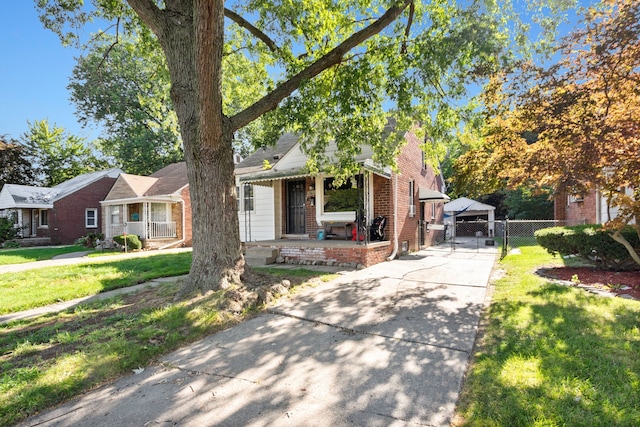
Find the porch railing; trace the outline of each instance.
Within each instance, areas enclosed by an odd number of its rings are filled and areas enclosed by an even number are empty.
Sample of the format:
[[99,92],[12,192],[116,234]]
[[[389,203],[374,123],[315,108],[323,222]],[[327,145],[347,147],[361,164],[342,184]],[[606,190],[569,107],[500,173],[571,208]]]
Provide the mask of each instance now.
[[[177,237],[176,226],[176,222],[128,222],[125,228],[125,224],[114,224],[110,226],[110,232],[106,238],[110,238],[124,234],[124,233],[137,235],[144,239],[145,238],[153,239],[156,238],[173,238]],[[148,229],[148,233],[144,232]]]
[[176,228],[176,222],[149,222],[149,239],[158,238],[170,238],[177,237]]

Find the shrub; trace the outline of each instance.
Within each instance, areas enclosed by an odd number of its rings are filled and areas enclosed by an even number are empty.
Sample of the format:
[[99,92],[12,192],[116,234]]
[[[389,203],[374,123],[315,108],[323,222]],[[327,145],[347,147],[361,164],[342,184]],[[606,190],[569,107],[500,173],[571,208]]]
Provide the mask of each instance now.
[[20,235],[21,229],[16,227],[16,214],[12,212],[9,216],[0,218],[0,245],[6,241],[14,239]]
[[138,236],[133,234],[126,234],[128,235],[114,236],[113,240],[120,245],[123,246],[125,245],[125,236],[126,236],[126,244],[127,249],[136,250],[141,250],[142,244]]
[[[611,238],[611,231],[603,229],[601,225],[587,225],[564,227],[554,227],[542,229],[535,232],[536,241],[551,254],[572,255],[578,256],[600,268],[619,271],[638,267],[624,246]],[[632,227],[626,227],[621,231],[624,237],[636,250],[640,252],[640,242],[638,235]]]
[[91,248],[95,248],[99,240],[103,240],[104,238],[104,234],[100,233],[89,233],[84,236],[80,237],[76,242],[78,244]]

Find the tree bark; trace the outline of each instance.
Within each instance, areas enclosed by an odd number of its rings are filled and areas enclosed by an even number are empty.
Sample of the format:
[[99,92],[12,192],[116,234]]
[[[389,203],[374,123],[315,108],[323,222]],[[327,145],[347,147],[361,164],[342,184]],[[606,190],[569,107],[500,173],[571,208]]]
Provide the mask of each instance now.
[[221,71],[224,24],[223,2],[219,0],[167,1],[166,9],[161,10],[147,0],[128,0],[131,6],[156,34],[165,54],[172,81],[171,96],[181,129],[191,195],[193,244],[193,258],[190,273],[179,292],[178,298],[196,290],[203,292],[227,287],[232,283],[238,283],[245,266],[241,250],[237,212],[232,142],[234,133],[222,111]]

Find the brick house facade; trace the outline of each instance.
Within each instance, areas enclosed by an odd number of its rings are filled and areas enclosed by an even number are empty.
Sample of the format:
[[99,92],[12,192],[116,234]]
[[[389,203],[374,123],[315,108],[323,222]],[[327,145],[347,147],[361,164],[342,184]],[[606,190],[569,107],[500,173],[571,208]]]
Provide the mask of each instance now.
[[40,187],[5,184],[0,192],[0,211],[5,215],[11,214],[16,222],[15,226],[21,230],[22,238],[19,242],[25,246],[48,244],[73,244],[77,239],[90,233],[100,233],[103,219],[99,202],[103,200],[122,171],[116,167],[108,170],[88,173],[78,176],[53,187]]
[[[294,262],[317,263],[353,263],[368,266],[382,261],[395,253],[418,250],[445,238],[442,231],[427,230],[427,223],[443,224],[443,204],[449,198],[438,192],[444,192],[443,178],[426,164],[420,142],[414,134],[408,132],[405,136],[406,141],[396,160],[398,174],[389,169],[371,166],[371,152],[363,148],[363,154],[357,160],[363,164],[362,172],[352,180],[351,188],[364,195],[360,207],[344,211],[326,211],[326,200],[330,176],[304,174],[305,157],[292,135],[285,135],[273,149],[259,150],[236,167],[237,189],[241,201],[239,213],[241,232],[246,247],[277,248],[280,258]],[[355,242],[353,235],[357,222],[357,208],[365,215],[369,227],[374,217],[383,216],[387,219],[383,241]],[[441,201],[423,201],[419,199],[420,189],[427,189],[443,196]],[[321,236],[331,235],[333,241],[320,242]],[[272,167],[266,171],[262,166],[266,159]],[[292,213],[301,217],[300,221],[291,221]],[[345,245],[344,241],[351,241],[352,245]]]

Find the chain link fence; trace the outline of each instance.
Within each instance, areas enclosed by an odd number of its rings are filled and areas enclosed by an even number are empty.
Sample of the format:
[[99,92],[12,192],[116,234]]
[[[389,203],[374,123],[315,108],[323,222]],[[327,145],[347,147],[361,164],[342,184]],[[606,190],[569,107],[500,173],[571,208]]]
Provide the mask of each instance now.
[[524,246],[538,245],[534,235],[535,231],[546,228],[566,225],[566,221],[548,220],[511,220],[507,219],[496,222],[496,235],[501,237],[502,241],[501,248],[501,257],[506,256],[509,251]]
[[507,220],[490,221],[485,220],[467,221],[456,221],[454,231],[446,234],[446,243],[450,243],[451,249],[459,251],[483,251],[494,247],[500,251],[503,258],[510,251],[523,246],[537,245],[534,234],[537,230],[550,227],[567,225],[565,221],[547,220]]

